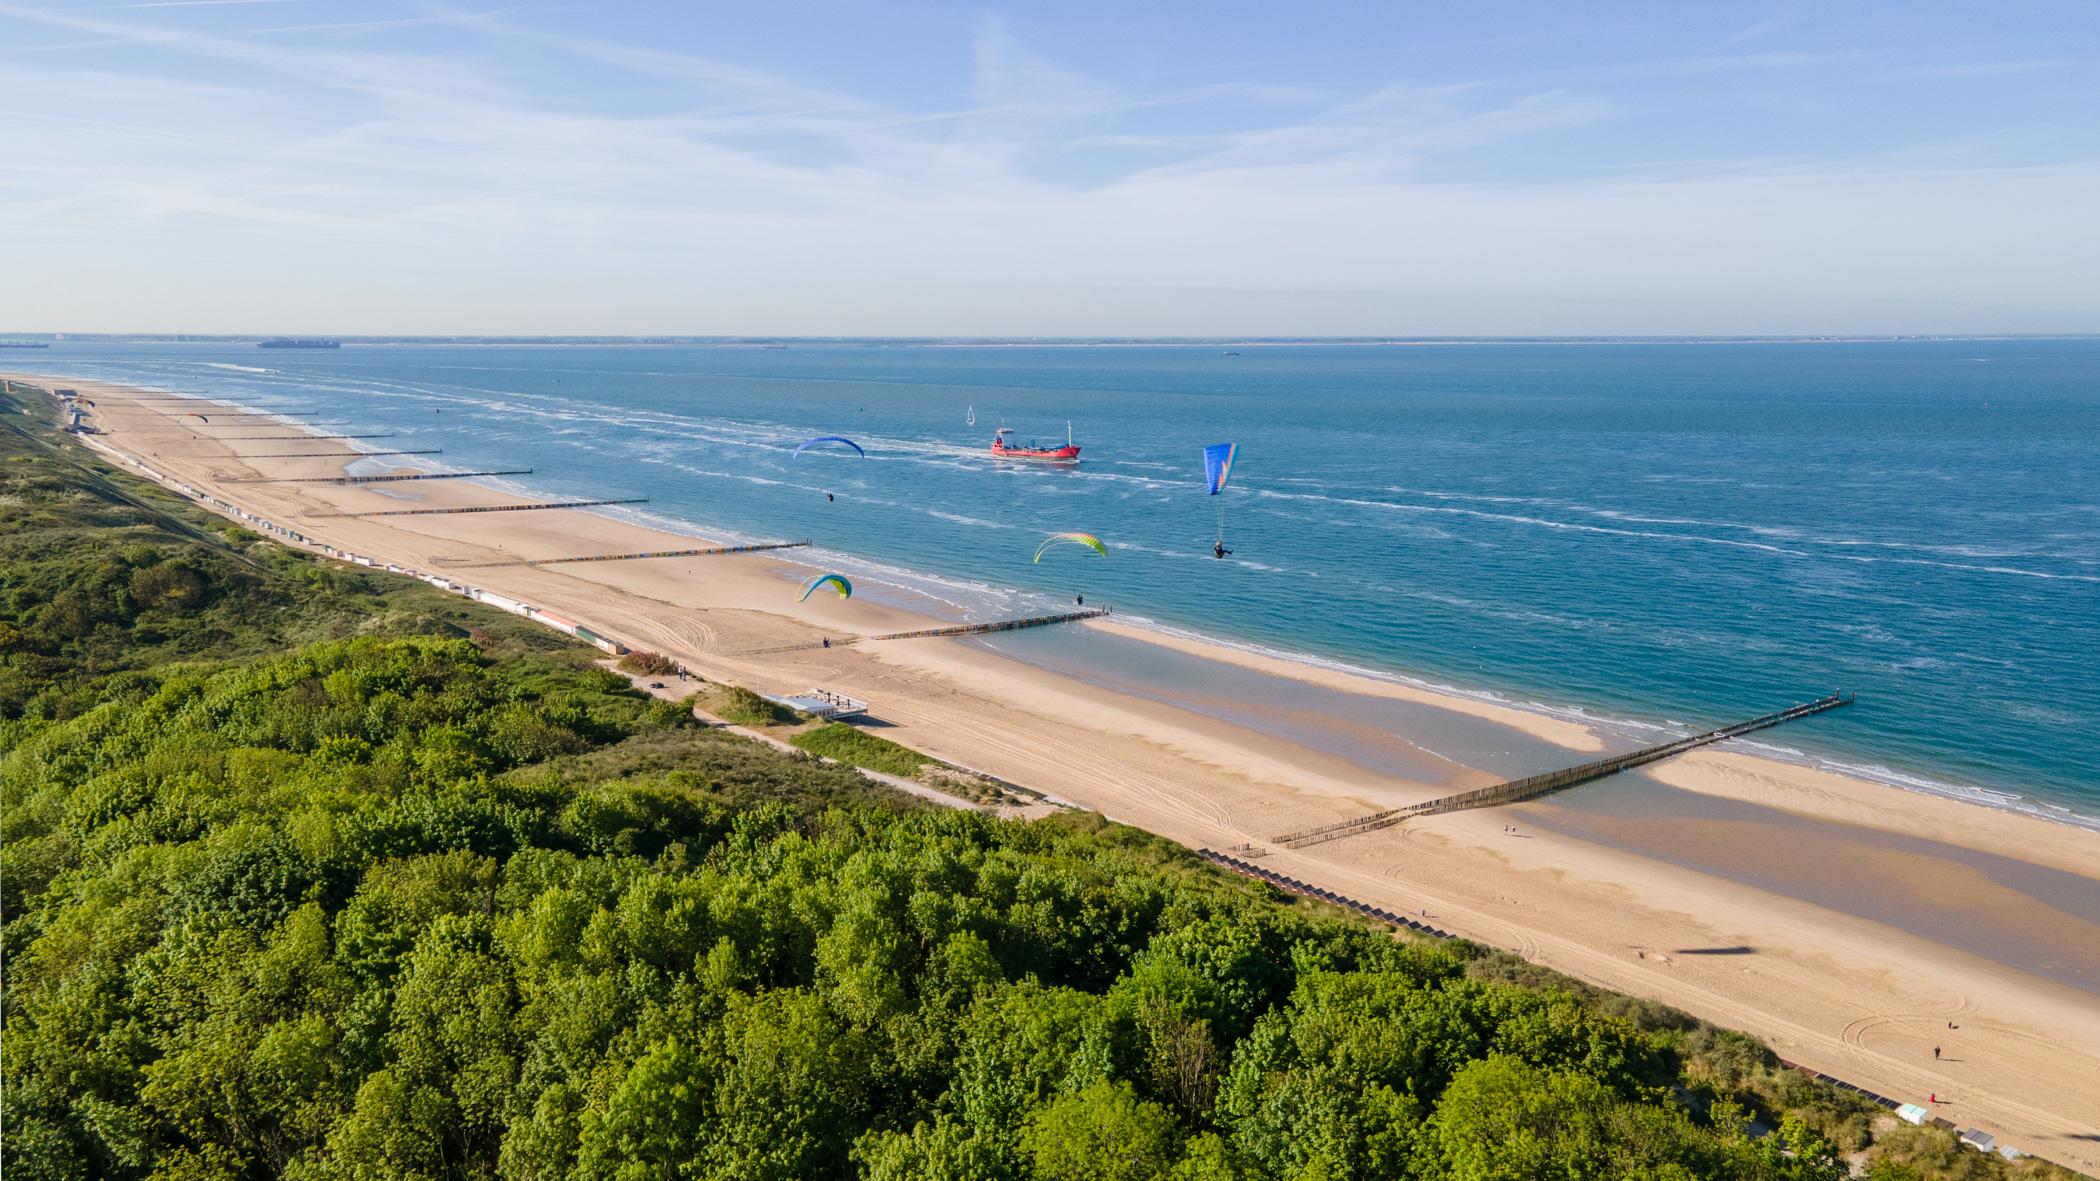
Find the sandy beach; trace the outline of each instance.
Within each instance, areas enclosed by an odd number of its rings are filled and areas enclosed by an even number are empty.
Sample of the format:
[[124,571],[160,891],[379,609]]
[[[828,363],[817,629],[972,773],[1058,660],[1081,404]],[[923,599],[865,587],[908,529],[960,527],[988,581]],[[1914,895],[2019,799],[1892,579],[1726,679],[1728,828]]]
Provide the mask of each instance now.
[[[1781,827],[1693,813],[1618,841],[1580,838],[1552,803],[1450,814],[1292,852],[1270,843],[1277,834],[1497,781],[1481,768],[1458,768],[1444,784],[1375,773],[1336,754],[1176,705],[1140,698],[947,638],[816,645],[933,625],[925,616],[862,598],[793,600],[804,567],[765,554],[535,566],[500,562],[693,547],[694,540],[582,510],[370,517],[341,514],[518,503],[515,495],[461,480],[355,485],[247,481],[340,476],[355,452],[264,415],[88,381],[11,375],[14,381],[74,388],[94,401],[95,444],[120,465],[145,466],[326,544],[540,605],[631,643],[673,656],[701,675],[775,693],[821,685],[870,700],[895,741],[1199,848],[1257,848],[1265,865],[1393,910],[1427,913],[1436,926],[1613,989],[1651,998],[1765,1039],[1784,1058],[1906,1102],[1940,1096],[1939,1115],[2070,1167],[2100,1173],[2100,993],[1935,935],[1933,922],[1876,921],[1893,911],[1833,902],[1865,881],[1923,915],[1944,908],[1946,924],[2011,932],[2027,946],[2100,949],[2100,834],[1716,747],[1671,759],[1648,772],[1670,790],[1780,815],[1858,872],[1794,894],[1702,868]],[[1327,691],[1390,699],[1517,731],[1585,759],[1608,742],[1580,723],[1102,621],[1084,626]],[[2053,894],[2024,890],[1962,858],[1965,852],[2049,871]],[[1818,860],[1773,848],[1771,863],[1804,880],[1819,874]],[[1672,856],[1643,855],[1634,837]]]

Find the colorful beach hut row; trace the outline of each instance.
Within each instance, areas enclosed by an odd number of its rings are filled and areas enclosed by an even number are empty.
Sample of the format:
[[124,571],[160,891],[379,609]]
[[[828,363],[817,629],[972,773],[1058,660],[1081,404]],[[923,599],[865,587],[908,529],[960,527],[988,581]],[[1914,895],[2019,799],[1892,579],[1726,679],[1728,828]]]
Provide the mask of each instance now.
[[445,576],[406,567],[328,545],[215,496],[176,477],[161,472],[133,456],[94,439],[89,444],[142,475],[196,503],[233,518],[260,532],[306,548],[335,560],[417,578],[439,589],[516,614],[580,639],[611,655],[625,655],[631,650],[627,644],[558,613],[489,590],[462,583]]

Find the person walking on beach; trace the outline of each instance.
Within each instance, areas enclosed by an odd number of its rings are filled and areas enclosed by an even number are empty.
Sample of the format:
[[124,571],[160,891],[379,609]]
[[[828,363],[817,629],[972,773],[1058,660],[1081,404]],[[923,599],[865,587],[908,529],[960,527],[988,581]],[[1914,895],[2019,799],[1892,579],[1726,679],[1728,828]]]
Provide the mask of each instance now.
[[1942,1052],[1940,1046],[1936,1045],[1934,1046],[1933,1051],[1935,1061],[1940,1061]]

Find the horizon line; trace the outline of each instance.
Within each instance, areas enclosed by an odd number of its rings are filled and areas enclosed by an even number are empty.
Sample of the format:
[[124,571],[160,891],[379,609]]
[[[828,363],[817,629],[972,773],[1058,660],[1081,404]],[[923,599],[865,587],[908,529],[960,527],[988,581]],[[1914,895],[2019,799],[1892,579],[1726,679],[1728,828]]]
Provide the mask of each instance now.
[[0,343],[240,343],[269,340],[326,340],[357,343],[709,344],[738,345],[893,343],[958,344],[1009,343],[1052,344],[1124,344],[1277,345],[1330,343],[1373,344],[1612,342],[1620,343],[1727,342],[1825,343],[2012,340],[2079,340],[2100,338],[2100,329],[2075,332],[1873,332],[1811,331],[1787,333],[1596,333],[1574,334],[1521,333],[1404,335],[1398,334],[1265,335],[1109,334],[842,334],[514,333],[374,333],[134,332],[0,331]]

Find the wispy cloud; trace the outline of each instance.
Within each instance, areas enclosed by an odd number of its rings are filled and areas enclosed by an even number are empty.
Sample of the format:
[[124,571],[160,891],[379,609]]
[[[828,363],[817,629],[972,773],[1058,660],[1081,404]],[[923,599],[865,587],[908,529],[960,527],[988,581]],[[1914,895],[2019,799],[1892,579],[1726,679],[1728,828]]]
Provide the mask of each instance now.
[[268,4],[301,3],[310,3],[314,0],[144,0],[144,2],[122,4],[118,7],[130,9],[187,8],[200,7],[241,6]]
[[[2090,138],[2068,123],[2007,126],[2020,134],[1776,152],[1709,142],[1657,156],[1631,144],[1599,153],[1614,128],[1653,112],[1664,84],[1718,103],[1743,72],[1846,78],[1938,69],[1949,82],[2055,71],[2070,57],[1967,62],[1883,50],[1793,49],[1758,27],[1647,60],[1349,84],[1317,73],[1198,82],[1180,74],[1110,76],[1044,52],[994,17],[955,30],[960,65],[937,101],[914,101],[732,56],[541,26],[529,12],[399,10],[413,15],[232,31],[184,8],[293,0],[160,0],[166,14],[33,9],[0,0],[0,20],[78,38],[18,59],[0,131],[0,232],[34,250],[21,265],[119,273],[135,258],[254,278],[256,286],[428,316],[459,308],[595,308],[635,330],[1114,330],[1082,319],[1147,298],[1156,320],[1126,330],[1201,330],[1177,317],[1265,308],[1277,323],[1357,300],[1366,318],[1451,308],[1545,308],[1552,293],[1600,293],[1656,317],[1701,306],[1698,291],[1783,305],[1790,265],[1822,292],[1885,293],[1928,280],[1915,243],[1956,226],[1985,248],[1958,251],[1969,291],[2009,299],[2021,273],[2048,278],[2099,258],[2089,241],[2039,245],[2043,226],[2075,239],[2070,211],[2096,190]],[[1987,211],[2008,204],[2043,212],[2023,225],[1998,225]],[[1235,292],[1185,309],[1187,291]],[[664,318],[701,312],[729,319],[704,325]],[[248,299],[235,280],[218,279],[222,299]]]

